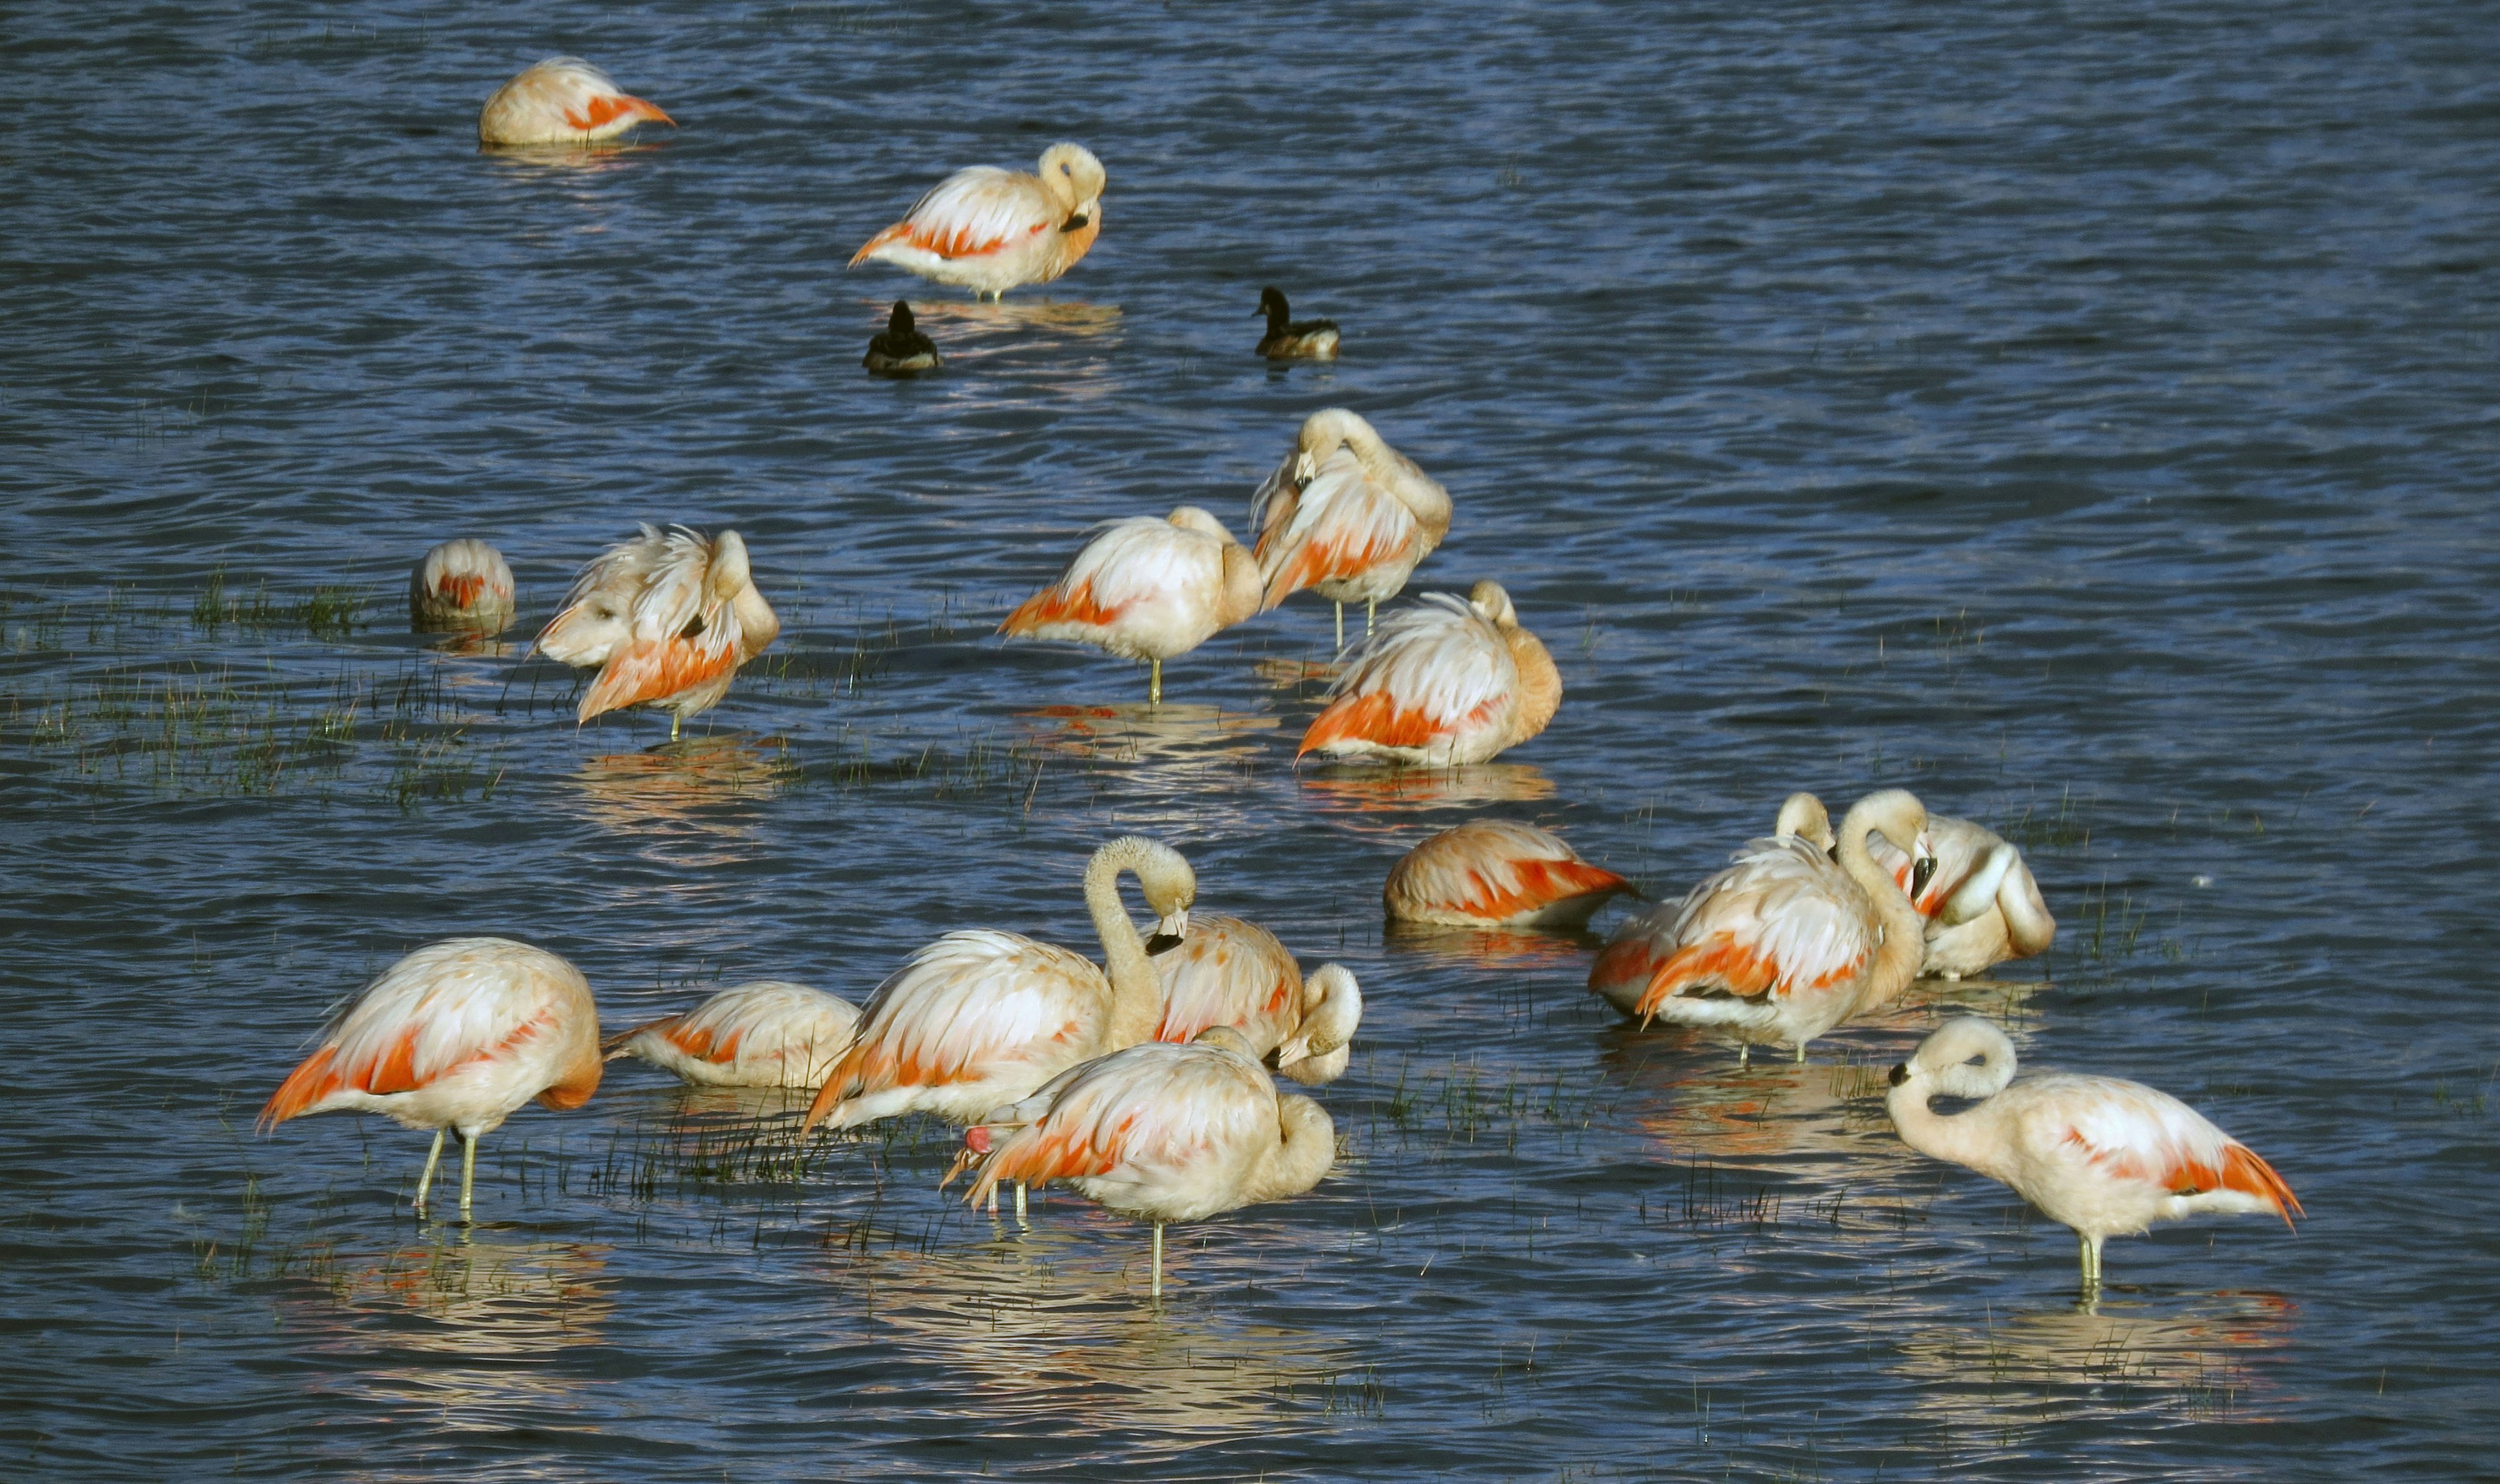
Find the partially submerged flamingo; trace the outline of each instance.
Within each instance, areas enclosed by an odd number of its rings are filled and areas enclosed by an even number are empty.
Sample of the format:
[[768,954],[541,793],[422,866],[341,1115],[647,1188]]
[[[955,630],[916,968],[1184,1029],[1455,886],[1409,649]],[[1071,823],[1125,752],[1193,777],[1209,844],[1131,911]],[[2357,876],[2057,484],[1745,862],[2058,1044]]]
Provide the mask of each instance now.
[[1426,594],[1418,606],[1393,615],[1355,656],[1303,736],[1298,753],[1408,765],[1452,767],[1482,762],[1543,732],[1558,709],[1562,687],[1558,670],[1543,643],[1520,624],[1510,598],[1498,583],[1478,581],[1465,601],[1443,593]]
[[515,585],[509,564],[497,548],[480,539],[463,538],[443,542],[428,550],[411,571],[410,586],[411,628],[420,632],[451,631],[492,636],[510,627],[515,612]]
[[1253,496],[1251,524],[1266,587],[1264,607],[1272,610],[1294,592],[1309,586],[1335,605],[1335,646],[1344,648],[1344,606],[1353,601],[1366,605],[1365,634],[1372,632],[1378,603],[1401,592],[1415,568],[1448,535],[1453,511],[1449,492],[1383,440],[1365,419],[1346,409],[1329,409],[1309,415],[1298,433],[1296,445]]
[[[2143,1234],[2155,1223],[2204,1213],[2279,1215],[2289,1227],[2302,1208],[2288,1186],[2263,1159],[2174,1097],[2139,1083],[2104,1076],[2050,1072],[2016,1076],[2015,1046],[2002,1030],[1986,1019],[1969,1015],[1946,1023],[1891,1072],[1887,1109],[1904,1143],[1931,1157],[1965,1166],[2013,1188],[2035,1207],[2077,1234],[2082,1289],[2088,1299],[2101,1287],[2101,1248],[2108,1236]],[[1976,1101],[1957,1113],[1938,1114],[1928,1105],[1938,1095]]]
[[921,197],[902,220],[876,234],[859,248],[848,266],[880,260],[938,282],[970,287],[977,297],[1000,298],[1009,288],[1056,280],[1085,255],[1101,231],[1105,172],[1099,158],[1079,145],[1060,142],[1043,152],[1036,175],[978,165],[958,171]]
[[578,705],[577,720],[583,723],[609,710],[643,705],[671,713],[673,742],[685,717],[712,708],[726,695],[737,670],[771,644],[779,632],[779,618],[753,583],[746,545],[735,530],[711,538],[680,525],[665,535],[643,523],[639,537],[619,544],[582,568],[562,609],[538,638],[537,648],[562,663],[599,672]]
[[[2019,848],[1983,826],[1957,817],[1932,816],[1927,827],[1936,866],[1911,899],[1925,920],[1923,973],[1955,980],[1981,972],[2000,962],[2036,955],[2052,945],[2057,927]],[[1915,866],[1910,857],[1879,839],[1870,846],[1877,858],[1908,891]],[[1789,807],[1800,809],[1800,817],[1823,818],[1823,807],[1813,794],[1793,795]]]
[[1281,1073],[1304,1085],[1321,1085],[1341,1076],[1350,1062],[1350,1041],[1361,1021],[1363,1001],[1356,975],[1338,964],[1325,964],[1305,976],[1294,955],[1268,931],[1235,916],[1196,914],[1185,941],[1154,960],[1165,1005],[1154,1039],[1186,1044],[1213,1026],[1229,1026],[1241,1033],[1254,1057],[1270,1058]]
[[1081,549],[1057,581],[1027,600],[1002,621],[998,632],[1008,637],[1069,641],[1094,645],[1119,657],[1150,661],[1149,705],[1160,705],[1163,662],[1193,650],[1215,634],[1259,612],[1261,586],[1256,559],[1207,511],[1184,504],[1164,518],[1135,517],[1109,522]]
[[437,942],[410,953],[376,979],[324,1029],[319,1045],[289,1074],[262,1107],[256,1125],[264,1132],[293,1117],[341,1109],[380,1112],[407,1127],[436,1131],[412,1204],[424,1210],[446,1131],[462,1145],[461,1219],[471,1216],[477,1141],[532,1098],[556,1111],[577,1108],[590,1100],[603,1072],[596,1006],[584,975],[563,958],[535,946],[500,938],[459,938]]
[[1625,876],[1584,861],[1563,840],[1535,826],[1516,821],[1488,819],[1471,821],[1435,834],[1418,844],[1392,869],[1382,892],[1386,913],[1392,920],[1458,927],[1581,927],[1610,897],[1634,890]]
[[691,1011],[642,1023],[607,1040],[606,1059],[632,1056],[651,1063],[691,1083],[709,1086],[818,1087],[850,1044],[860,1018],[859,1009],[838,997],[797,983],[771,979],[745,982],[721,991]]
[[1071,1069],[1016,1105],[999,1108],[967,1134],[967,1155],[980,1162],[967,1204],[992,1198],[1002,1180],[1027,1187],[1063,1180],[1108,1209],[1153,1224],[1151,1295],[1160,1299],[1165,1227],[1310,1191],[1333,1165],[1335,1129],[1327,1111],[1307,1097],[1281,1093],[1238,1030],[1216,1026],[1186,1044],[1157,1042],[1135,1045]]
[[542,60],[510,80],[483,106],[477,126],[481,145],[519,146],[599,143],[614,139],[644,120],[674,125],[674,120],[655,104],[621,91],[604,71],[576,57],[561,56]]

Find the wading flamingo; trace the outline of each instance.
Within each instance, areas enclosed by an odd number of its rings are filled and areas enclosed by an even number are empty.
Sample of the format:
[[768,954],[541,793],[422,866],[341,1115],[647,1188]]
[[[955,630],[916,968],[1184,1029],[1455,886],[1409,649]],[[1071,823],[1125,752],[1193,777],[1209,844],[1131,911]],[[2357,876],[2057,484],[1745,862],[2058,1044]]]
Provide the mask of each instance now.
[[888,377],[909,377],[938,369],[941,363],[933,341],[918,329],[907,302],[898,299],[892,307],[886,329],[872,338],[862,364],[871,372]]
[[1826,808],[1817,796],[1809,792],[1800,791],[1792,794],[1784,802],[1775,821],[1774,836],[1796,836],[1819,849],[1828,852],[1834,848],[1836,842]]
[[1272,360],[1335,360],[1340,343],[1339,327],[1329,318],[1292,323],[1290,306],[1283,292],[1272,285],[1263,288],[1258,312],[1266,316],[1266,332],[1256,347],[1257,354]]
[[492,636],[510,627],[515,612],[514,579],[506,560],[494,546],[481,540],[465,538],[443,542],[430,549],[411,571],[410,589],[411,627],[417,632],[458,631]]
[[1063,143],[1051,146],[1040,157],[1037,176],[979,165],[960,170],[920,198],[902,220],[875,235],[860,247],[848,266],[872,260],[883,261],[938,282],[971,288],[977,297],[1000,298],[1012,287],[1054,280],[1082,258],[1100,234],[1105,172],[1098,157],[1079,145]]
[[1803,1062],[1808,1042],[1863,1008],[1887,1002],[1919,973],[1921,920],[1904,892],[1867,850],[1870,832],[1904,842],[1917,860],[1927,861],[1924,808],[1906,790],[1889,789],[1869,794],[1849,810],[1829,855],[1796,834],[1754,841],[1731,857],[1731,865],[1699,883],[1678,904],[1628,918],[1591,971],[1590,987],[1633,1016],[1714,1030],[1736,1039],[1743,1061],[1754,1042],[1790,1043]]
[[1152,1295],[1159,1301],[1165,1227],[1302,1193],[1313,1188],[1334,1164],[1335,1129],[1327,1111],[1305,1096],[1281,1094],[1239,1031],[1218,1026],[1188,1044],[1137,1044],[1065,1072],[1026,1101],[1001,1109],[967,1133],[967,1153],[983,1159],[966,1202],[975,1204],[1004,1180],[1030,1187],[1063,1180],[1105,1208],[1153,1224]]
[[1164,518],[1135,517],[1108,522],[1078,553],[1056,582],[1025,601],[1001,623],[998,632],[1006,637],[1068,641],[1094,645],[1119,657],[1150,661],[1149,705],[1160,705],[1163,662],[1192,650],[1216,633],[1260,611],[1260,579],[1255,558],[1207,511],[1184,504]]
[[674,120],[652,102],[622,92],[602,70],[578,58],[560,56],[539,62],[509,81],[486,103],[479,117],[478,132],[481,145],[521,146],[596,143],[615,139],[642,120],[674,125]]
[[1471,821],[1435,834],[1415,846],[1392,870],[1382,892],[1387,917],[1396,921],[1476,928],[1579,928],[1611,897],[1634,890],[1625,876],[1586,862],[1561,838],[1528,823],[1490,819]]
[[1266,585],[1265,608],[1272,610],[1294,592],[1309,586],[1335,605],[1336,647],[1344,648],[1344,605],[1361,601],[1366,608],[1366,635],[1371,632],[1378,603],[1402,591],[1415,567],[1441,543],[1450,528],[1453,507],[1447,490],[1385,443],[1367,421],[1346,409],[1329,409],[1309,415],[1299,432],[1295,447],[1253,495],[1251,525]]
[[257,1126],[264,1132],[296,1116],[341,1109],[381,1112],[407,1127],[436,1131],[413,1204],[424,1210],[446,1130],[462,1142],[461,1218],[471,1213],[477,1141],[533,1097],[552,1110],[577,1109],[596,1092],[603,1071],[596,1007],[586,978],[568,961],[543,949],[498,938],[461,938],[430,944],[407,955],[374,981],[328,1024],[315,1050],[289,1074],[261,1109]]
[[1198,914],[1186,941],[1154,961],[1163,995],[1163,1017],[1153,1039],[1185,1044],[1212,1026],[1229,1026],[1241,1033],[1254,1057],[1272,1058],[1280,1073],[1305,1085],[1322,1085],[1342,1075],[1349,1063],[1351,1039],[1360,1025],[1363,1004],[1357,977],[1338,964],[1326,964],[1304,976],[1296,959],[1271,933],[1242,919],[1219,914]]
[[1441,593],[1426,594],[1418,606],[1393,615],[1361,649],[1330,691],[1330,704],[1315,717],[1302,738],[1296,758],[1317,751],[1332,758],[1365,758],[1392,764],[1449,767],[1479,763],[1542,732],[1557,710],[1562,690],[1559,672],[1542,642],[1520,625],[1510,598],[1497,582],[1478,581],[1467,600]]
[[850,1044],[861,1015],[859,1009],[838,997],[792,982],[767,979],[747,982],[720,991],[692,1011],[650,1021],[609,1039],[605,1045],[608,1060],[630,1055],[651,1063],[691,1083],[709,1086],[818,1087]]
[[[1923,973],[1955,980],[1981,972],[2000,962],[2036,955],[2052,945],[2057,927],[2019,848],[1979,824],[1957,818],[1935,815],[1927,828],[1937,865],[1912,901],[1925,920]],[[1879,838],[1871,846],[1877,859],[1907,891],[1915,868],[1910,858]],[[1790,802],[1803,801],[1820,819],[1823,808],[1812,794],[1797,794]]]
[[[2288,1186],[2265,1161],[2183,1103],[2154,1088],[2113,1077],[2052,1072],[2016,1077],[2015,1046],[1999,1027],[1978,1016],[1952,1020],[1924,1040],[1909,1060],[1891,1069],[1887,1109],[1904,1143],[1931,1157],[1966,1167],[2011,1187],[2049,1217],[2077,1233],[2082,1288],[2089,1299],[2101,1288],[2101,1246],[2109,1236],[2143,1234],[2155,1223],[2205,1213],[2279,1215],[2289,1227],[2302,1208]],[[1957,1114],[1937,1114],[1928,1104],[1937,1095],[1977,1101]]]
[[710,539],[680,525],[664,536],[645,523],[639,538],[620,543],[583,568],[561,610],[540,636],[536,646],[552,658],[576,668],[600,670],[579,703],[577,720],[582,723],[609,710],[645,705],[671,713],[673,742],[684,718],[709,709],[725,697],[737,669],[769,646],[780,630],[777,616],[752,582],[746,545],[734,530]]

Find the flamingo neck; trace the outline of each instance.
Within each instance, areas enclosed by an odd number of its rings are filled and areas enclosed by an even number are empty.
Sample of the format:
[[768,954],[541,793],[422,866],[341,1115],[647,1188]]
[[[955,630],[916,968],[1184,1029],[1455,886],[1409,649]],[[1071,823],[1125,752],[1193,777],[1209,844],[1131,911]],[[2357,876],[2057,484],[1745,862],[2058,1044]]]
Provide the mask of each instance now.
[[1258,561],[1249,548],[1229,540],[1223,550],[1221,572],[1221,589],[1215,615],[1219,627],[1230,627],[1256,615],[1261,610],[1264,600],[1264,584]]
[[1118,879],[1122,872],[1137,873],[1139,854],[1115,848],[1099,852],[1089,865],[1084,879],[1084,894],[1103,950],[1106,973],[1111,989],[1111,1006],[1100,1055],[1150,1039],[1162,1016],[1162,990],[1141,939],[1119,896]]
[[1956,1115],[1937,1114],[1928,1105],[1942,1090],[1930,1078],[1919,1074],[1889,1090],[1886,1101],[1887,1110],[1904,1143],[1924,1154],[1996,1176],[2003,1140],[1997,1136],[1986,1101]]
[[1546,647],[1533,634],[1516,627],[1503,635],[1519,676],[1518,704],[1509,745],[1517,745],[1542,733],[1557,712],[1562,690],[1559,670]]
[[1297,1095],[1284,1095],[1279,1098],[1280,1141],[1266,1150],[1266,1155],[1246,1182],[1249,1204],[1302,1193],[1314,1187],[1334,1163],[1335,1134],[1332,1117],[1314,1100]]
[[751,582],[742,586],[732,600],[730,607],[737,619],[741,660],[751,658],[765,649],[777,638],[780,628],[777,614]]
[[2044,951],[2055,939],[2057,925],[2042,898],[2034,878],[2018,854],[1999,886],[1995,900],[2006,920],[2009,942],[2019,956],[2030,956]]
[[1862,807],[1853,808],[1844,819],[1835,853],[1838,864],[1866,895],[1883,932],[1859,1006],[1862,1010],[1889,1003],[1917,976],[1924,956],[1924,920],[1890,872],[1875,861],[1865,842],[1876,824]]

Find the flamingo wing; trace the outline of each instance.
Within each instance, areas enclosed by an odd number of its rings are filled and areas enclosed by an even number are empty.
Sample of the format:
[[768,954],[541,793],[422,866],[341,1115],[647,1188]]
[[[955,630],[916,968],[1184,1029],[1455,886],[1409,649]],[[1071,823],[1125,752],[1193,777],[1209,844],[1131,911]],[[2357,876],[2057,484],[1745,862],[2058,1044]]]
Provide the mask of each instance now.
[[667,541],[657,529],[643,522],[639,537],[616,544],[581,568],[558,611],[538,637],[537,648],[558,662],[580,669],[604,665],[631,633],[634,605],[650,572],[666,548]]
[[1221,586],[1222,547],[1204,536],[1155,517],[1132,517],[1107,523],[1071,562],[1059,580],[1020,605],[1002,624],[1000,632],[1022,637],[1083,637],[1083,631],[1108,626],[1135,608],[1198,588],[1211,592]]
[[925,194],[901,220],[868,240],[850,262],[854,267],[891,244],[902,243],[951,260],[999,251],[1041,235],[1059,222],[1040,181],[1024,174],[987,166],[972,166],[957,172]]
[[1259,1138],[1276,1139],[1279,1120],[1274,1083],[1258,1068],[1237,1055],[1209,1046],[1147,1042],[1081,1065],[1027,1103],[1047,1103],[1038,1116],[1007,1137],[987,1159],[969,1199],[979,1203],[1002,1179],[1038,1186],[1053,1180],[1126,1175],[1142,1183],[1208,1161],[1245,1159]]
[[1254,514],[1261,533],[1256,551],[1266,584],[1265,608],[1271,610],[1294,592],[1326,580],[1353,577],[1405,553],[1420,534],[1418,523],[1402,504],[1371,483],[1353,450],[1341,445],[1323,462],[1308,484],[1299,491],[1290,515],[1266,525]]
[[1733,857],[1731,865],[1695,887],[1678,907],[1671,934],[1674,949],[1656,963],[1634,1013],[1650,1014],[1670,996],[1786,999],[1800,992],[1829,988],[1860,975],[1877,946],[1877,937],[1857,898],[1861,895],[1826,854],[1794,836],[1753,841]]
[[1199,914],[1182,943],[1153,960],[1165,996],[1165,1015],[1153,1039],[1166,1042],[1188,1042],[1203,1030],[1218,1026],[1239,1027],[1263,1054],[1286,1039],[1299,1022],[1303,985],[1299,967],[1288,949],[1266,929],[1233,916]]
[[711,543],[681,526],[670,532],[632,607],[630,637],[617,647],[580,702],[576,717],[583,722],[607,711],[665,698],[735,671],[742,657],[740,625],[735,604],[710,591]]
[[2043,1126],[2061,1153],[2080,1157],[2109,1177],[2152,1182],[2170,1195],[2185,1197],[2220,1192],[2235,1193],[2289,1220],[2301,1207],[2286,1184],[2266,1162],[2174,1096],[2123,1079],[2067,1074],[2025,1078],[2034,1106],[2051,1111]]
[[1544,830],[1512,821],[1483,820],[1453,828],[1426,842],[1401,863],[1398,889],[1411,899],[1475,917],[1496,921],[1540,909],[1566,899],[1597,891],[1626,889],[1629,884],[1624,876],[1583,861],[1566,843]]
[[1344,741],[1360,741],[1385,746],[1423,747],[1442,738],[1496,722],[1517,700],[1517,666],[1499,634],[1460,598],[1427,593],[1419,605],[1390,618],[1332,692],[1332,699],[1307,728],[1297,756]]

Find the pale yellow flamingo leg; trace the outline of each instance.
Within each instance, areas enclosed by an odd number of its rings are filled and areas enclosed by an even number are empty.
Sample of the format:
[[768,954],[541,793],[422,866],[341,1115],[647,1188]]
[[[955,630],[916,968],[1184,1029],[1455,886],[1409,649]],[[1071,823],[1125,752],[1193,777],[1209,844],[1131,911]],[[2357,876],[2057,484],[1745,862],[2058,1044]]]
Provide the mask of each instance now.
[[1161,698],[1161,675],[1162,659],[1151,659],[1150,685],[1150,706],[1159,706]]
[[1015,1216],[1020,1225],[1027,1222],[1028,1187],[1023,1181],[1016,1182]]
[[1161,1294],[1161,1270],[1163,1264],[1164,1242],[1164,1223],[1158,1222],[1153,1225],[1151,1296],[1159,1301]]
[[439,1127],[422,1172],[412,1204],[413,1209],[423,1211],[427,1204],[431,1182],[436,1171],[445,1134],[445,1127]]
[[1367,639],[1374,633],[1377,600],[1366,600],[1365,635]]
[[477,1139],[463,1135],[463,1158],[460,1207],[461,1218],[464,1224],[470,1220],[474,1184],[474,1171]]
[[1342,652],[1344,645],[1344,605],[1337,602],[1334,606],[1335,611],[1335,644],[1337,651]]

